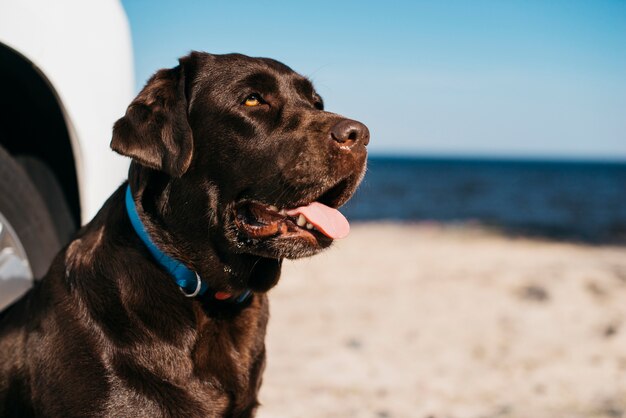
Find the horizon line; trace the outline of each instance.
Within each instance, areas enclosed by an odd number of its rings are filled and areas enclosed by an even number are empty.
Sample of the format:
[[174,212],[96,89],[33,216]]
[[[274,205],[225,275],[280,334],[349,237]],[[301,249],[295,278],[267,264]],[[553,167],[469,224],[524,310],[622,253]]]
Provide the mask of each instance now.
[[570,155],[532,154],[478,153],[442,153],[410,151],[402,152],[398,151],[384,152],[376,150],[368,152],[368,158],[383,158],[401,160],[447,160],[492,161],[529,162],[580,163],[595,163],[618,164],[626,164],[626,156],[616,156],[594,155],[590,156]]

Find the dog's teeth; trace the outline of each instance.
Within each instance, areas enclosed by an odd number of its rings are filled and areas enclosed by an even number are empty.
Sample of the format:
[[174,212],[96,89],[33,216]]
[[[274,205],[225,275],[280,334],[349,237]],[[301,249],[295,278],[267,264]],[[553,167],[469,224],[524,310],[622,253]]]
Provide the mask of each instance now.
[[276,206],[272,205],[271,205],[268,207],[271,211],[278,212],[278,208]]
[[313,229],[313,225],[310,223],[306,223],[306,228],[310,230]]
[[286,216],[287,214],[286,210],[285,209],[281,209],[279,212],[279,214]]
[[306,221],[306,217],[305,219],[304,215],[300,214],[297,220],[297,224],[299,227],[303,227],[305,226],[307,222]]

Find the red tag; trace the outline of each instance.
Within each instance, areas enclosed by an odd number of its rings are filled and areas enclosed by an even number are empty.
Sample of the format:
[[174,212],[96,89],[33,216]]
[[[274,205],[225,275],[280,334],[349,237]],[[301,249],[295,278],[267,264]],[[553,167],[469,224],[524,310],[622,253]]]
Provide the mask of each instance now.
[[218,300],[226,300],[231,298],[232,296],[232,294],[225,292],[220,292],[222,291],[214,293],[214,297]]

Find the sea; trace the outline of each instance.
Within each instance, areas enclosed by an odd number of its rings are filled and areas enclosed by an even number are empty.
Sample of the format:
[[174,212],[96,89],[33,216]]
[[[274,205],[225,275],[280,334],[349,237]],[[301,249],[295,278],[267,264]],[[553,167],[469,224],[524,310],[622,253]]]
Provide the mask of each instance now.
[[432,222],[459,225],[480,225],[512,234],[597,243],[611,243],[626,244],[626,162],[563,161],[472,158],[443,158],[377,157],[369,157],[366,176],[355,195],[341,210],[351,222],[360,221]]

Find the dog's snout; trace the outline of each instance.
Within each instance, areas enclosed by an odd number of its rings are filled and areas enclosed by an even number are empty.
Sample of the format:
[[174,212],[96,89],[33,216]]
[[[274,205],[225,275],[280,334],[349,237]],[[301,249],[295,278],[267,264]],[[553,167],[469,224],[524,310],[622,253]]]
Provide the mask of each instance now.
[[368,145],[370,135],[367,127],[363,124],[357,121],[345,119],[337,123],[331,128],[330,135],[332,139],[342,146],[352,147],[355,144],[360,143],[364,145]]

